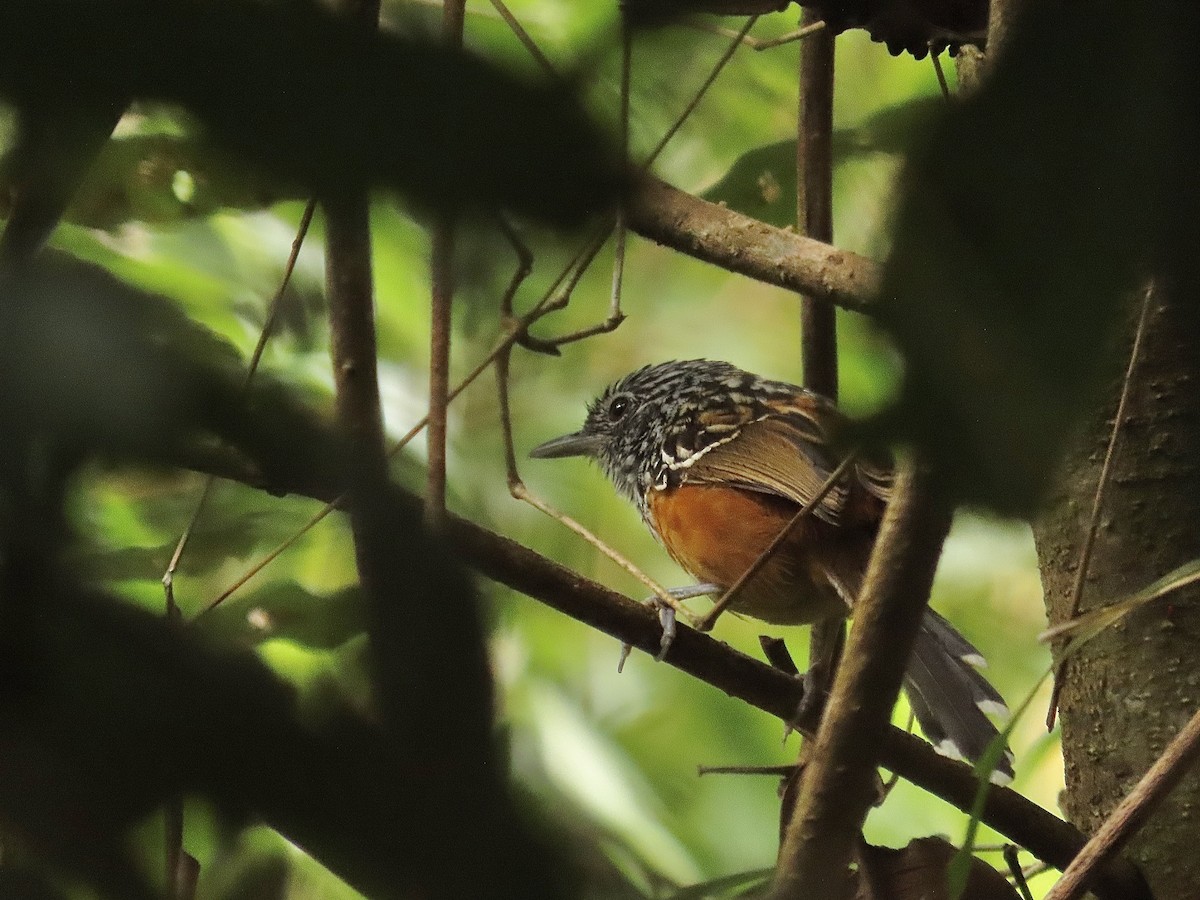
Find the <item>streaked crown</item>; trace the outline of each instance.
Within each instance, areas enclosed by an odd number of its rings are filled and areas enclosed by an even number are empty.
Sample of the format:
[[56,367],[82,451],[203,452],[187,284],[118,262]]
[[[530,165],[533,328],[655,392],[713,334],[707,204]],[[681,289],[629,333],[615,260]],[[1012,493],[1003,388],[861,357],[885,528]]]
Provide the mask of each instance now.
[[783,401],[801,394],[817,398],[795,385],[765,379],[724,362],[699,359],[655,364],[638,369],[608,387],[590,406],[582,430],[537,447],[530,455],[537,457],[587,455],[598,462],[621,492],[638,504],[644,513],[645,493],[653,487],[663,488],[681,481],[688,466],[710,448],[733,438],[744,425],[770,415],[772,401]]

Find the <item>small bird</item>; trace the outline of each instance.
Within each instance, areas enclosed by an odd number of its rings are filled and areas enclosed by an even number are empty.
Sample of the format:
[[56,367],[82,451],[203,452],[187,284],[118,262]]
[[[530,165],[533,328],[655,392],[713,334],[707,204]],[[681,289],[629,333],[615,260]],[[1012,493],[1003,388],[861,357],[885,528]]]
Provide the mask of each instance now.
[[[723,593],[743,576],[803,506],[811,502],[843,460],[831,441],[845,420],[831,400],[793,384],[765,379],[724,362],[690,359],[646,366],[617,381],[589,406],[582,430],[537,446],[530,455],[536,458],[583,456],[597,461],[621,493],[635,503],[647,525],[676,562],[701,583],[700,589],[680,589],[679,597]],[[766,564],[742,586],[731,608],[736,612],[779,625],[807,624],[849,614],[858,595],[892,484],[891,467],[856,458],[808,516],[796,525]],[[905,680],[914,713],[927,737],[944,754],[977,761],[999,732],[985,713],[1006,715],[1004,700],[976,669],[985,663],[978,651],[941,616],[927,609]],[[1011,755],[1005,754],[995,774],[1011,777]]]

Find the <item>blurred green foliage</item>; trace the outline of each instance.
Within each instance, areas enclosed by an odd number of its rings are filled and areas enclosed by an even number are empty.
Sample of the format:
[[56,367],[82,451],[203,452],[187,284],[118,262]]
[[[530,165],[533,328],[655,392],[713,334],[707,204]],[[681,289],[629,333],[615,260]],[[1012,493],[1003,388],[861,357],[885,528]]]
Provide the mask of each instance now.
[[[795,760],[797,738],[784,743],[778,722],[639,654],[617,675],[617,643],[524,597],[483,583],[504,740],[519,795],[591,879],[578,896],[670,896],[676,887],[767,868],[774,862],[779,802],[774,777],[696,774],[697,765],[772,766]],[[99,163],[87,188],[53,238],[54,246],[165,296],[245,358],[257,339],[298,222],[301,196],[188,142],[189,122],[166,107],[139,106]],[[798,299],[632,238],[625,266],[624,323],[615,333],[564,347],[562,358],[517,354],[511,383],[518,458],[532,445],[578,426],[586,401],[611,380],[648,361],[702,356],[720,358],[777,378],[799,378]],[[320,717],[334,700],[365,712],[371,708],[353,554],[346,523],[331,515],[196,627],[213,638],[249,647],[299,690],[302,715]],[[886,256],[900,148],[891,125],[941,99],[930,63],[898,58],[853,31],[839,39],[837,128],[848,139],[834,179],[836,244],[878,258]],[[1043,622],[1032,543],[1023,525],[962,513],[943,559],[934,601],[991,660],[990,676],[1014,706],[1049,661],[1034,639]],[[137,605],[162,610],[161,576],[201,489],[199,476],[94,464],[75,483],[70,501],[76,567]],[[719,186],[765,184],[757,167],[794,141],[797,44],[760,53],[744,48],[660,159],[657,170],[676,185],[738,203]],[[571,533],[507,495],[494,378],[488,373],[452,406],[450,481],[452,508],[635,597],[644,589]],[[388,430],[401,435],[423,414],[427,384],[428,239],[403,204],[381,197],[373,210],[381,379]],[[186,803],[185,848],[201,862],[201,900],[265,897],[299,900],[358,896],[305,854],[264,827],[245,828],[199,800]],[[183,616],[190,620],[259,558],[298,530],[320,504],[220,483],[199,521],[174,585]],[[635,156],[650,149],[688,101],[729,39],[676,25],[639,35],[634,43],[631,145]],[[510,5],[555,65],[577,74],[596,117],[614,122],[619,78],[614,7],[515,0]],[[332,403],[318,220],[284,299],[283,325],[264,356],[264,372],[322,410]],[[665,584],[686,581],[598,472],[581,463],[520,464],[533,490],[576,517]],[[454,373],[468,372],[496,341],[501,326],[497,303],[514,265],[510,249],[482,224],[465,226],[459,253],[460,296],[454,340]],[[900,367],[895,349],[870,323],[847,313],[839,319],[843,404],[857,415],[878,410],[897,390]],[[931,832],[962,835],[964,815],[902,783],[868,821],[868,839],[894,847]],[[1030,720],[1016,729],[1017,788],[1053,809],[1062,775],[1055,742]],[[538,69],[488,5],[473,3],[466,18],[468,48],[529,76]],[[604,318],[613,258],[605,249],[565,310],[536,326],[541,335],[571,331]],[[516,300],[527,309],[576,250],[574,241],[524,223],[519,230],[535,251],[534,271]],[[412,2],[384,4],[388,25],[409,36],[432,33],[437,11]],[[161,870],[162,822],[154,815],[136,833],[139,857],[148,873]],[[719,626],[718,637],[756,656],[761,625],[729,616]],[[397,479],[419,489],[423,443],[419,437],[394,464]],[[762,18],[754,33],[766,38],[794,28],[793,13]],[[788,185],[779,175],[772,218],[785,215]],[[790,628],[783,632],[801,662],[807,635]],[[486,146],[489,134],[469,131],[462,138]]]

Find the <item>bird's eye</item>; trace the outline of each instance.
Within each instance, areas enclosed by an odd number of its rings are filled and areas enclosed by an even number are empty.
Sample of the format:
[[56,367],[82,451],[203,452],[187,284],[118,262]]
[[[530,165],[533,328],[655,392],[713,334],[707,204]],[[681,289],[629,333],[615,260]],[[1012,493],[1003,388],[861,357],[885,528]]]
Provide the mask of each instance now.
[[611,421],[616,422],[623,418],[628,412],[631,406],[631,402],[629,398],[625,396],[619,396],[612,399],[608,406],[608,414]]

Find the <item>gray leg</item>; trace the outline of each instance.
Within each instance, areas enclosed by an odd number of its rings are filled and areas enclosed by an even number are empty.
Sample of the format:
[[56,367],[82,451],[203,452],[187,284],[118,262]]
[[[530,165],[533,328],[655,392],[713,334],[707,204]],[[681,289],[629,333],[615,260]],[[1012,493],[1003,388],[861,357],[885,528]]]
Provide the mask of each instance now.
[[[656,661],[663,661],[675,637],[677,629],[676,614],[675,609],[666,604],[655,594],[643,601],[656,609],[662,628],[662,633],[659,653],[655,656]],[[666,591],[672,599],[680,601],[708,595],[719,595],[723,590],[716,585],[709,583],[702,583],[693,585],[671,588]],[[633,648],[631,644],[623,644],[617,672],[622,671],[625,663]]]

